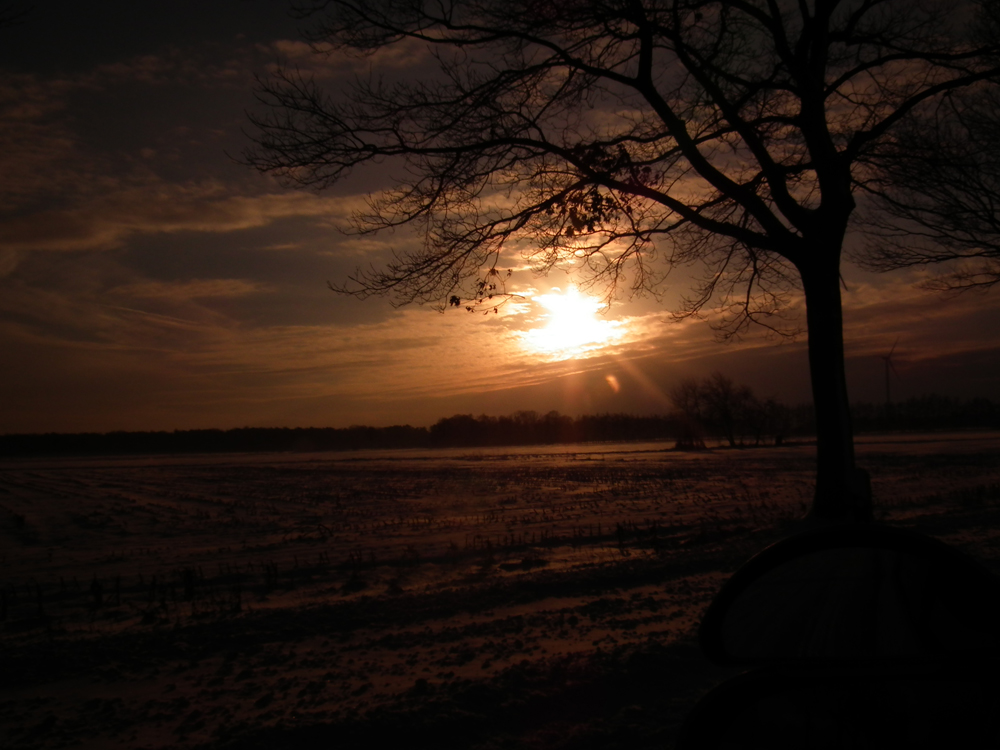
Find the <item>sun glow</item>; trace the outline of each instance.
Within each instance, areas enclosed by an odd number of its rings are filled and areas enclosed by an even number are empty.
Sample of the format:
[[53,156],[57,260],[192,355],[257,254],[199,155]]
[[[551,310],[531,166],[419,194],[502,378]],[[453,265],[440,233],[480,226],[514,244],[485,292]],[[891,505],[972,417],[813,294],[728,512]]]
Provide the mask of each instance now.
[[525,340],[529,347],[538,352],[562,357],[579,356],[607,345],[622,336],[621,323],[597,318],[596,313],[604,306],[600,301],[582,294],[572,286],[564,293],[553,292],[533,298],[547,310],[543,327],[534,329],[525,333]]

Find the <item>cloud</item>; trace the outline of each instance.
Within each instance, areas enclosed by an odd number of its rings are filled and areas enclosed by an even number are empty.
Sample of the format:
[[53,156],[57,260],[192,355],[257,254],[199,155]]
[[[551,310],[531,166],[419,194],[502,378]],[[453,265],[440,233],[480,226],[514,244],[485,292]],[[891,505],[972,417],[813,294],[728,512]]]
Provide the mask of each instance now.
[[[220,138],[237,135],[243,107],[252,105],[253,72],[261,67],[260,52],[251,46],[224,46],[207,42],[196,45],[163,48],[155,54],[143,54],[74,72],[45,75],[4,70],[0,78],[0,196],[0,214],[18,214],[47,205],[81,203],[80,198],[120,189],[123,179],[142,180],[153,162],[184,158],[183,147],[216,142],[220,167],[228,165]],[[217,117],[221,101],[233,102],[231,121]],[[127,135],[129,144],[102,141],[108,131]],[[124,178],[131,162],[144,162],[148,165],[131,165],[139,171]]]
[[272,76],[283,70],[294,69],[318,81],[343,79],[345,75],[363,75],[374,69],[391,73],[395,71],[411,73],[416,68],[426,65],[434,60],[428,43],[419,40],[406,38],[368,53],[353,51],[323,43],[312,44],[299,40],[279,39],[266,44],[257,45],[258,51],[272,59],[266,68]]
[[20,211],[43,199],[51,200],[74,190],[87,190],[94,182],[79,179],[82,174],[96,171],[94,160],[81,153],[77,139],[63,117],[66,106],[64,98],[71,86],[67,81],[43,81],[32,75],[6,74],[0,77],[0,176],[0,214]]
[[20,261],[20,254],[12,250],[0,249],[0,280],[12,274],[16,269]]
[[178,184],[155,182],[153,184],[132,186],[92,198],[73,208],[43,211],[9,219],[0,226],[0,243],[9,251],[88,251],[113,249],[122,246],[129,237],[138,234],[173,233],[185,231],[219,233],[264,226],[280,219],[292,217],[322,217],[326,219],[343,220],[361,203],[361,199],[320,196],[303,192],[274,193],[251,196],[232,195],[223,185],[213,182]]
[[[88,350],[96,353],[113,351],[128,352],[138,361],[153,351],[166,352],[203,346],[205,340],[216,338],[226,325],[224,317],[208,308],[189,306],[183,309],[177,306],[140,309],[134,299],[99,292],[84,277],[81,281],[81,289],[75,293],[59,287],[45,288],[23,284],[5,284],[0,302],[0,317],[3,321],[5,341],[22,341],[63,351],[68,360],[73,358],[73,352]],[[24,368],[32,363],[23,363]]]
[[262,283],[238,279],[208,279],[183,282],[145,281],[112,288],[111,293],[141,299],[155,299],[188,300],[231,298],[244,296],[268,291],[269,287]]
[[156,87],[172,85],[197,86],[212,88],[246,86],[253,82],[253,72],[260,60],[259,50],[252,47],[229,46],[223,47],[211,41],[195,44],[165,46],[152,53],[135,55],[128,58],[98,65],[64,78],[66,86],[94,91],[106,91],[118,86],[138,84],[144,87]]
[[[14,273],[28,251],[103,251],[122,247],[129,239],[141,235],[184,232],[222,233],[266,226],[282,219],[297,217],[342,224],[353,211],[363,208],[365,199],[276,190],[273,181],[256,178],[248,171],[238,185],[218,177],[184,178],[184,174],[223,174],[233,166],[218,145],[218,169],[197,160],[169,165],[166,160],[175,149],[169,143],[198,139],[195,133],[179,136],[173,132],[187,127],[169,122],[155,131],[165,146],[162,154],[138,138],[133,153],[122,154],[83,143],[72,127],[80,127],[81,117],[76,105],[68,105],[75,92],[94,87],[110,88],[129,75],[132,65],[104,67],[81,77],[44,79],[28,74],[11,74],[0,78],[0,200],[0,279]],[[171,69],[171,65],[146,56],[137,69],[147,72]],[[156,173],[157,160],[168,178]],[[165,131],[175,134],[162,141]]]
[[[199,163],[166,165],[177,144],[201,137],[187,126],[173,121],[155,129],[163,152],[138,139],[132,155],[96,149],[84,143],[72,127],[78,127],[81,117],[73,96],[85,89],[89,98],[95,89],[112,89],[128,81],[146,84],[157,74],[183,76],[190,65],[178,59],[145,56],[122,64],[106,65],[76,77],[43,79],[30,74],[11,74],[0,79],[0,203],[0,244],[4,251],[0,277],[13,271],[18,253],[30,251],[91,251],[118,248],[134,235],[188,231],[218,233],[264,226],[286,217],[305,217],[340,222],[365,205],[363,197],[332,197],[303,192],[275,191],[273,181],[251,181],[249,169],[243,184],[235,185],[217,178],[183,179],[182,174],[203,171]],[[219,143],[217,174],[232,166]],[[170,179],[153,172],[158,160]]]
[[898,341],[898,356],[922,359],[938,358],[981,348],[995,347],[995,332],[1000,324],[1000,296],[973,292],[951,297],[917,288],[915,284],[918,274],[899,273],[870,282],[854,284],[844,296],[845,342],[849,356],[882,356]]
[[[49,221],[53,206],[60,206],[58,222],[72,221],[72,206],[90,210],[95,198],[155,180],[148,165],[160,153],[148,143],[137,143],[133,154],[124,152],[120,144],[113,144],[111,149],[96,147],[93,142],[111,123],[132,132],[156,132],[155,139],[169,151],[183,139],[156,120],[149,129],[141,113],[130,111],[131,92],[119,90],[126,79],[144,69],[124,62],[113,76],[104,68],[70,77],[41,77],[33,74],[5,73],[0,78],[0,203],[0,216],[5,216],[4,223],[14,222],[22,228],[32,214],[42,213],[43,222]],[[226,160],[219,147],[220,163]],[[153,66],[148,59],[144,68]]]

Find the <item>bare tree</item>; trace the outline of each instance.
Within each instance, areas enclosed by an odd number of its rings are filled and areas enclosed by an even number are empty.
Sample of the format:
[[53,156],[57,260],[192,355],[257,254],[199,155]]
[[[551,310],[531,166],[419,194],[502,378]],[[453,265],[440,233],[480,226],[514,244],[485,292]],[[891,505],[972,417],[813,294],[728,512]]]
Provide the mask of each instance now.
[[704,417],[703,392],[702,385],[698,380],[688,378],[679,382],[669,392],[670,399],[675,409],[686,417],[694,421],[701,421]]
[[912,121],[893,145],[899,154],[879,180],[868,186],[876,201],[877,212],[873,213],[871,240],[861,263],[872,270],[889,271],[905,267],[945,265],[946,270],[925,282],[926,287],[947,292],[991,287],[1000,282],[1000,84],[990,85],[981,85],[959,95],[947,97],[920,120]]
[[817,482],[812,514],[827,518],[865,516],[865,484],[856,473],[844,368],[840,276],[842,245],[856,206],[855,191],[884,170],[894,136],[919,107],[996,74],[997,39],[977,42],[966,32],[983,2],[962,7],[934,0],[581,0],[319,0],[300,7],[318,54],[345,50],[372,55],[400,43],[425,44],[438,71],[419,80],[369,77],[331,94],[308,76],[289,69],[260,84],[263,111],[254,117],[256,146],[245,155],[249,164],[299,185],[323,190],[357,167],[384,163],[399,165],[397,188],[372,198],[369,210],[356,218],[360,232],[415,225],[426,237],[422,249],[358,274],[343,289],[358,295],[389,294],[396,302],[440,302],[488,297],[508,245],[529,256],[541,272],[562,264],[575,268],[610,297],[624,287],[634,292],[655,290],[675,264],[702,263],[706,273],[680,314],[694,314],[715,304],[730,335],[754,323],[785,331],[779,313],[799,287],[804,294],[818,442]]
[[765,435],[772,435],[776,443],[780,443],[789,427],[789,409],[771,398],[761,402],[748,386],[736,383],[718,371],[701,380],[686,379],[675,385],[669,393],[680,429],[678,446],[685,448],[704,447],[701,437],[707,428],[713,430],[717,436],[726,440],[731,448],[744,443],[752,438],[754,445],[760,445]]
[[748,433],[753,437],[754,445],[759,446],[766,436],[770,437],[776,445],[782,445],[785,437],[791,426],[791,411],[787,405],[780,403],[773,398],[768,398],[762,401],[754,397],[750,402],[747,408],[746,414]]
[[701,398],[707,418],[716,425],[721,434],[733,448],[737,445],[737,439],[749,417],[749,411],[756,400],[750,388],[745,385],[738,385],[731,379],[716,371],[702,382],[701,389]]
[[[916,266],[945,266],[943,271],[923,284],[928,288],[949,291],[989,288],[1000,282],[1000,75],[991,78],[916,107],[914,115],[899,127],[895,138],[885,145],[885,168],[864,186],[874,199],[875,210],[867,217],[873,232],[861,264],[874,270],[887,271]],[[983,2],[971,39],[984,44],[1000,39],[1000,2]]]
[[693,379],[686,379],[679,382],[670,390],[669,395],[674,407],[674,417],[678,425],[679,432],[677,443],[677,448],[687,450],[705,449],[704,437],[704,419],[701,383]]

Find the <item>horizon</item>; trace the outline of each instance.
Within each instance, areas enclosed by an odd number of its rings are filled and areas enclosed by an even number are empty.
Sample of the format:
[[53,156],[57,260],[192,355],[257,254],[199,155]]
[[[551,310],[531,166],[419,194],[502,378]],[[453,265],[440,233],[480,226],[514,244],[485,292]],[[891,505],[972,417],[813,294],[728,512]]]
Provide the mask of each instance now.
[[[435,427],[452,420],[469,418],[475,421],[490,420],[496,421],[513,420],[524,414],[533,418],[532,425],[541,425],[548,418],[567,419],[574,423],[605,418],[674,421],[680,414],[674,407],[667,411],[643,413],[629,412],[594,412],[566,414],[554,409],[546,411],[530,409],[518,409],[502,414],[458,412],[442,416],[427,424],[413,424],[406,422],[379,425],[359,423],[341,427],[330,425],[245,425],[233,427],[213,427],[68,432],[0,433],[0,439],[27,437],[67,437],[157,434],[170,434],[212,432],[227,433],[243,431],[324,431],[347,432],[354,430],[386,431],[396,429],[404,429],[429,432]],[[875,417],[891,421],[915,416],[905,412],[905,406],[918,407],[935,400],[945,401],[957,410],[944,417],[938,416],[939,420],[953,420],[964,414],[960,409],[984,402],[993,406],[1000,406],[1000,402],[985,396],[951,397],[936,393],[926,393],[887,403],[875,401],[852,401],[852,409],[866,407],[876,412]],[[778,401],[777,405],[792,415],[812,417],[812,402],[785,403]],[[802,428],[813,428],[807,423],[791,426],[789,433],[800,437],[814,434]],[[912,427],[892,427],[895,432],[934,432],[939,428]],[[992,430],[996,428],[974,426],[966,428],[945,427],[940,429]],[[871,413],[855,414],[857,422],[873,418]],[[893,415],[890,410],[903,409],[905,413]],[[983,421],[989,421],[990,415],[979,414]],[[855,430],[869,431],[869,427],[859,428]],[[922,412],[922,416],[932,417]]]

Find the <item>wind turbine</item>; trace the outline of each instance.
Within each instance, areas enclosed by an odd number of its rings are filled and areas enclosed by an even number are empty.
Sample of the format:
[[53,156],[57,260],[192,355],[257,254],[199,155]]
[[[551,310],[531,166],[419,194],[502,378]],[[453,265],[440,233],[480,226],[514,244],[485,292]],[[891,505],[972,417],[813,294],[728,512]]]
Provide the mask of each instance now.
[[887,355],[880,356],[884,361],[885,392],[886,408],[889,409],[891,405],[890,390],[890,368],[895,376],[899,378],[898,372],[896,371],[891,359],[899,340],[898,335],[897,338]]

